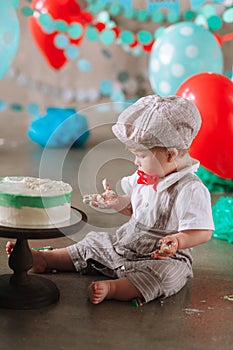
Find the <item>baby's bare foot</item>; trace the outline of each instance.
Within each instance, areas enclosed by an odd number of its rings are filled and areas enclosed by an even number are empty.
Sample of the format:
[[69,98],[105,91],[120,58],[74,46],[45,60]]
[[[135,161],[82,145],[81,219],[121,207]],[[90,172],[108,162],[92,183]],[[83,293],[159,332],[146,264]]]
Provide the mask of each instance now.
[[105,299],[107,298],[110,290],[110,284],[107,282],[109,281],[99,281],[95,282],[92,282],[88,289],[88,296],[91,302],[91,303],[96,304],[100,303]]
[[12,242],[8,241],[6,245],[6,252],[8,256],[8,258],[11,254],[13,250],[16,243],[14,242]]
[[[31,250],[33,258],[33,265],[31,269],[30,268],[30,272],[39,273],[44,273],[47,268],[47,263],[45,258],[43,254],[44,254],[44,252],[36,251],[35,250]],[[16,243],[14,242],[10,242],[9,240],[6,245],[6,252],[9,258],[14,248]]]

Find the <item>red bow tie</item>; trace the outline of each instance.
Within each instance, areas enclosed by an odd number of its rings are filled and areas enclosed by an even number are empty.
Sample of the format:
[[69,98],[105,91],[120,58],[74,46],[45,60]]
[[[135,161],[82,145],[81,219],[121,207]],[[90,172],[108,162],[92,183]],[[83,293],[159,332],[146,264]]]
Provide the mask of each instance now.
[[138,170],[137,173],[139,177],[137,180],[138,185],[139,184],[143,184],[148,185],[153,184],[153,188],[156,192],[157,188],[157,185],[160,180],[159,176],[155,175],[149,175],[140,170]]

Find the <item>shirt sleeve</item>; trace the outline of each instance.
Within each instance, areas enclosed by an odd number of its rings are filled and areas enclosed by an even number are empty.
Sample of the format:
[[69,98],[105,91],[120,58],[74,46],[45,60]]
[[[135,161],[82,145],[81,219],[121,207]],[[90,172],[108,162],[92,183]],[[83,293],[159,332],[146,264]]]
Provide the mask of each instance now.
[[187,185],[182,189],[177,198],[176,211],[179,223],[179,231],[193,229],[214,230],[214,224],[212,214],[211,199],[210,194],[208,190],[203,183],[199,182],[191,186],[191,187]]
[[131,197],[132,193],[137,181],[137,176],[136,172],[130,176],[124,177],[122,178],[121,182],[121,186],[124,193]]

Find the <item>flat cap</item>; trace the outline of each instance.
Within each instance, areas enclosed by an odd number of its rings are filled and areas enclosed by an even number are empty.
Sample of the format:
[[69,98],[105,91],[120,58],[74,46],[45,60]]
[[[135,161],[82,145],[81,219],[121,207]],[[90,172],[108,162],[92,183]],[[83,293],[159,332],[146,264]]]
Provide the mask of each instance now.
[[138,101],[127,108],[120,114],[117,122],[112,128],[113,132],[118,139],[128,147],[137,149],[144,148],[163,147],[170,148],[174,147],[178,149],[188,149],[196,136],[201,126],[201,116],[196,106],[190,100],[177,96],[170,96],[162,97],[158,95],[149,95],[139,99]]

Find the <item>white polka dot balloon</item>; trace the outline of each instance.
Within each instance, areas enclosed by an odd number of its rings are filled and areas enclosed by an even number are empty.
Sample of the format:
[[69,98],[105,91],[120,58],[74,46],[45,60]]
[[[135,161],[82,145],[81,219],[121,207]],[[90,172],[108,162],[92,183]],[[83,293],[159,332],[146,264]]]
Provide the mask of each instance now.
[[0,22],[0,58],[1,62],[0,67],[0,80],[2,79],[10,67],[18,49],[20,33],[20,28],[19,23],[16,12],[10,1],[1,1]]
[[203,27],[191,22],[181,22],[176,24],[169,26],[158,40],[153,45],[149,61],[149,77],[152,89],[156,93],[162,96],[173,95],[181,84],[188,78],[193,75],[202,72],[209,72],[222,73],[223,69],[223,57],[221,49],[217,41],[212,33]]

